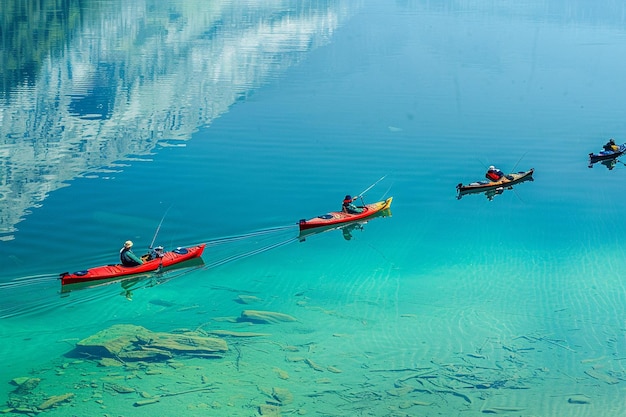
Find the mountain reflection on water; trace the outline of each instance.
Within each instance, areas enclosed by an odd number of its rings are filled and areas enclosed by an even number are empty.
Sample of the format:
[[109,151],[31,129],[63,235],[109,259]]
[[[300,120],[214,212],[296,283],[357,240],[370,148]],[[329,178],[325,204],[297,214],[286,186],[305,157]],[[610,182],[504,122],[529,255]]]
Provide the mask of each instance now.
[[16,0],[1,4],[3,49],[0,57],[3,66],[0,108],[0,240],[12,240],[16,224],[34,207],[40,205],[48,194],[80,176],[110,176],[123,167],[125,161],[140,160],[161,146],[180,146],[201,126],[208,124],[239,100],[245,100],[253,90],[300,61],[305,53],[328,42],[334,31],[351,11],[344,1],[321,1],[294,4],[286,1],[258,2],[204,1],[200,0],[172,2],[136,1],[67,1],[59,8],[58,1],[43,1],[33,4]]

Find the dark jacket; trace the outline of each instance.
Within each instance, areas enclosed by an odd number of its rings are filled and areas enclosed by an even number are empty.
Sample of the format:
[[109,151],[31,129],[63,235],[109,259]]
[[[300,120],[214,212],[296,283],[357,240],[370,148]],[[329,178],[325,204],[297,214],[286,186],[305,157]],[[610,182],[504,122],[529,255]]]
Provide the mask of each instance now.
[[131,248],[127,248],[125,247],[121,249],[120,254],[120,260],[123,266],[134,266],[141,265],[142,263],[141,259],[136,255],[132,252]]
[[342,206],[342,210],[347,213],[354,214],[361,213],[364,209],[360,208],[353,204],[353,201],[356,199],[349,197],[351,196],[346,196],[346,198],[344,198]]

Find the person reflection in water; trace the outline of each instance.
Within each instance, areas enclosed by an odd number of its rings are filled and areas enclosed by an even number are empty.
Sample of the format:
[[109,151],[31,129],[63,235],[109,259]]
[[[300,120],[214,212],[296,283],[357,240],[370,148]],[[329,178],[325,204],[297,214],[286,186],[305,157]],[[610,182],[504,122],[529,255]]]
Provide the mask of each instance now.
[[601,164],[605,166],[609,170],[613,170],[617,163],[617,159],[608,159],[610,160],[605,160],[601,161]]
[[[485,192],[485,194],[488,200],[491,201],[493,200],[496,195],[500,195],[504,192],[504,188],[502,187],[497,187],[499,188],[492,189]],[[509,189],[512,189],[512,187],[509,187]]]
[[363,226],[359,223],[356,223],[342,228],[343,238],[346,240],[351,240],[352,238],[352,231],[356,229],[361,230],[363,230]]

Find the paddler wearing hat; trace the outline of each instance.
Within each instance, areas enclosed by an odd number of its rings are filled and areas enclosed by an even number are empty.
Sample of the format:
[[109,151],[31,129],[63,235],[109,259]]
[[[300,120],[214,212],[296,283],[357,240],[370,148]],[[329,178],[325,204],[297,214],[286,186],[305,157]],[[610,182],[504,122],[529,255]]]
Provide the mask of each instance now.
[[135,255],[132,251],[133,242],[129,240],[125,242],[123,247],[120,251],[120,260],[123,266],[135,266],[143,264],[142,259]]

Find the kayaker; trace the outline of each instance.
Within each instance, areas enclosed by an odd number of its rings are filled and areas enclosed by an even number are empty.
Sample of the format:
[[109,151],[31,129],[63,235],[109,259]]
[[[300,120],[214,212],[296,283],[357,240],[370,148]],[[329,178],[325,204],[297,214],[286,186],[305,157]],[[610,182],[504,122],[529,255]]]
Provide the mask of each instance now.
[[356,214],[361,213],[364,209],[357,207],[353,202],[360,197],[357,196],[353,197],[349,196],[351,195],[346,195],[343,201],[342,208],[344,212],[352,214]]
[[493,181],[499,181],[504,175],[502,171],[496,168],[492,165],[493,166],[489,166],[488,170],[485,176],[488,180]]
[[618,151],[619,149],[619,148],[616,144],[613,138],[611,138],[603,147],[604,150],[607,151]]
[[143,264],[142,259],[135,255],[132,251],[133,242],[129,240],[124,243],[123,247],[120,251],[120,258],[122,265],[127,266],[137,266]]

